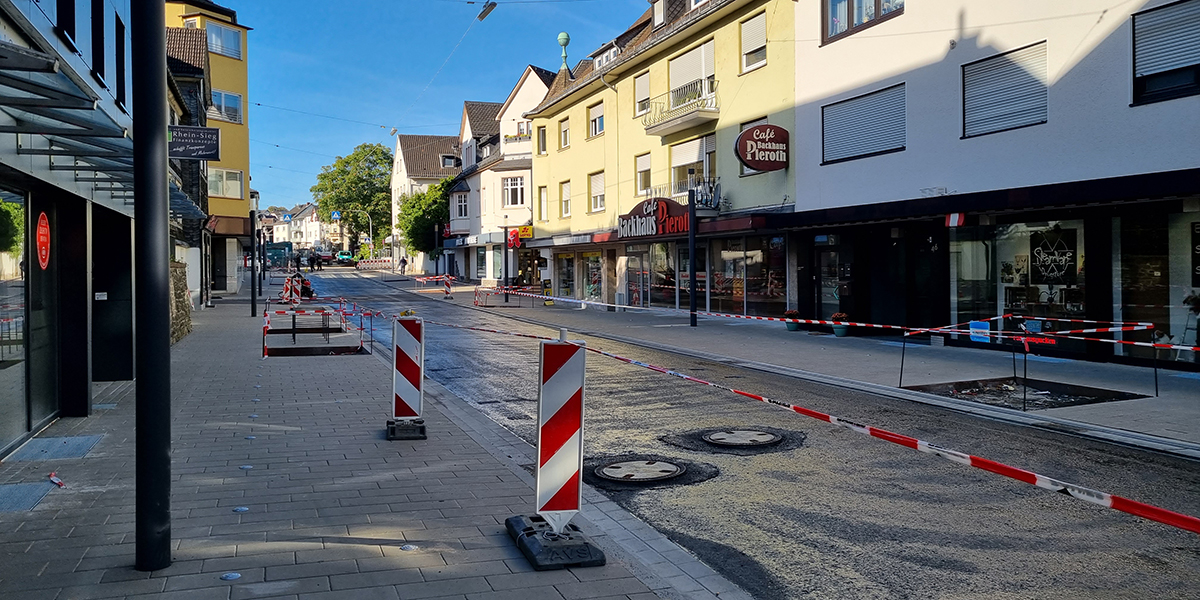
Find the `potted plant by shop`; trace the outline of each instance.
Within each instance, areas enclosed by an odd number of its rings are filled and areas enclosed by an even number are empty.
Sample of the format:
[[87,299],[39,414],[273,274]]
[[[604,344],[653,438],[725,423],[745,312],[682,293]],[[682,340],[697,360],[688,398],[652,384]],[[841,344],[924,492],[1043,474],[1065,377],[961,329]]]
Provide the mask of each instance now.
[[[798,310],[785,310],[782,316],[786,319],[799,319],[800,315]],[[789,331],[798,331],[800,327],[800,323],[788,321],[784,323]]]
[[[844,325],[834,324],[832,327],[836,337],[844,337],[848,335],[850,329],[850,325]],[[849,318],[847,314],[842,312],[838,312],[830,316],[830,321],[847,321]]]

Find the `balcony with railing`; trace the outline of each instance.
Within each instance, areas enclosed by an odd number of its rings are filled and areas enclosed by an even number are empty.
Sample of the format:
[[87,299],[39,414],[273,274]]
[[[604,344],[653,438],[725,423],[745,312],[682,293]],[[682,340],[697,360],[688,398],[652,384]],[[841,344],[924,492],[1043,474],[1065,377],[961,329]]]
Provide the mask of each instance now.
[[665,136],[715,120],[719,117],[719,102],[717,94],[718,81],[710,78],[696,80],[678,87],[649,101],[649,113],[642,118],[647,134]]

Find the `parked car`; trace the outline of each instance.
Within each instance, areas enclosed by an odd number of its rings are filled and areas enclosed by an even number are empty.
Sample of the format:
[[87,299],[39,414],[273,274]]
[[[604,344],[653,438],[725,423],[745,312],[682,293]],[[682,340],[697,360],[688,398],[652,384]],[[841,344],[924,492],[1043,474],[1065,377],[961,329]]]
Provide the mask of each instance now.
[[344,250],[336,253],[336,261],[338,265],[342,265],[355,266],[357,262],[353,257],[351,252]]

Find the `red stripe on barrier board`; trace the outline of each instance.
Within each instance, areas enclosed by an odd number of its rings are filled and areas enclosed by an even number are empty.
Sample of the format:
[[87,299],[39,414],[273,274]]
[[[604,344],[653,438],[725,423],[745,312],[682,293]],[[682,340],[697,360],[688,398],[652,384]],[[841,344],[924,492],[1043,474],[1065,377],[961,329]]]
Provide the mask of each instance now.
[[1037,482],[1037,476],[1035,473],[972,455],[970,456],[971,462],[971,466],[984,470],[1015,479],[1035,486]]
[[568,344],[564,343],[560,344],[544,344],[542,375],[542,383],[543,385],[555,374],[559,371],[566,362],[572,358],[579,347],[572,344]]
[[401,375],[405,379],[417,389],[421,389],[421,370],[419,365],[398,346],[394,349],[396,369]]
[[418,343],[422,343],[421,325],[418,321],[412,320],[400,320],[399,323]]
[[578,510],[579,506],[580,486],[579,482],[580,474],[578,469],[568,480],[538,511],[547,511]]
[[539,465],[544,466],[581,427],[582,395],[582,389],[580,389],[548,420],[541,430],[541,437],[539,447]]
[[918,449],[919,441],[915,438],[868,426],[868,430],[871,436],[913,449]]
[[1131,500],[1118,496],[1110,496],[1112,508],[1124,512],[1200,534],[1200,519],[1154,506]]
[[393,415],[397,417],[419,417],[415,410],[406,403],[401,398],[397,393],[394,402],[394,410]]

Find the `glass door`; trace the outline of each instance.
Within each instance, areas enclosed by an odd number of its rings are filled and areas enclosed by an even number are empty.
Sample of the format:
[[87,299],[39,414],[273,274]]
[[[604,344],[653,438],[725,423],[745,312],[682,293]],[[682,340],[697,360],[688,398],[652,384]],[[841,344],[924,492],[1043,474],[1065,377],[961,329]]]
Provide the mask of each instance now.
[[628,306],[647,307],[649,302],[649,261],[646,252],[627,255],[627,292]]
[[841,300],[839,270],[839,253],[835,250],[818,250],[817,259],[818,275],[820,283],[817,292],[818,319],[827,320],[834,314],[841,311],[840,306]]
[[[690,291],[689,280],[690,276],[689,255],[687,247],[680,247],[678,251],[679,260],[678,261],[679,273],[677,278],[680,283],[679,288],[679,308],[684,309],[690,309]],[[703,246],[698,246],[696,270],[697,278],[696,284],[697,298],[697,310],[708,311],[707,294],[707,265],[706,258],[707,248]]]

